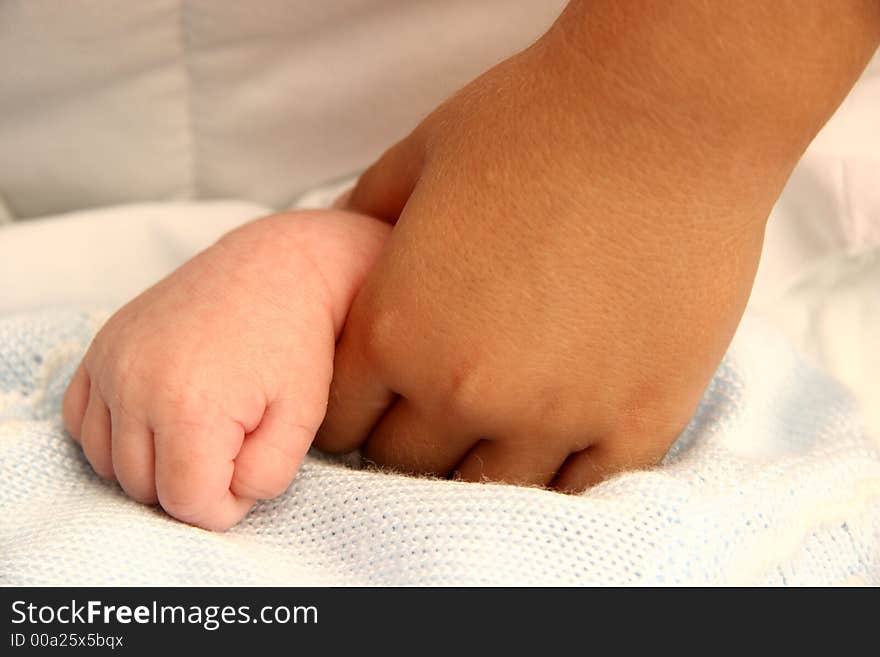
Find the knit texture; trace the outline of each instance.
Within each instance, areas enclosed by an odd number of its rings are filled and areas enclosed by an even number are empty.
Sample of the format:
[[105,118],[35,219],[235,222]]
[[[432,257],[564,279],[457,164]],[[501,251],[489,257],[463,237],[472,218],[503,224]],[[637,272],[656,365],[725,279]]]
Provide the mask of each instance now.
[[858,408],[845,389],[801,360],[772,329],[747,316],[692,421],[659,468],[619,476],[577,497],[542,490],[420,479],[356,469],[312,453],[285,495],[259,505],[241,524],[223,535],[192,528],[126,498],[115,484],[99,480],[62,428],[60,403],[64,388],[101,318],[83,313],[49,312],[0,318],[0,585],[406,585],[751,584],[880,584],[880,454],[862,426]]

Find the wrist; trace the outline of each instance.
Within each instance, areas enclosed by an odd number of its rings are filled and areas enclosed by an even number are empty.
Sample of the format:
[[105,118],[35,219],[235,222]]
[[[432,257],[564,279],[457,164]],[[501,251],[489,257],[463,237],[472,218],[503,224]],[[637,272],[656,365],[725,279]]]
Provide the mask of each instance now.
[[[787,7],[797,14],[787,17],[785,2],[771,7],[743,7],[713,3],[608,3],[572,1],[549,32],[533,47],[545,70],[558,79],[570,112],[581,117],[591,132],[589,147],[611,149],[645,164],[637,167],[705,190],[720,185],[719,192],[750,198],[769,209],[804,149],[841,101],[869,59],[880,38],[880,5],[848,0]],[[793,24],[780,23],[789,17]]]

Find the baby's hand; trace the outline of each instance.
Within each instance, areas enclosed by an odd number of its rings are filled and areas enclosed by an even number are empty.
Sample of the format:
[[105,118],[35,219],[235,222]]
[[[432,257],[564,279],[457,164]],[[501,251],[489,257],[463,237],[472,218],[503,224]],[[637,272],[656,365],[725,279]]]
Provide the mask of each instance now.
[[170,515],[208,529],[226,529],[241,519],[258,499],[274,498],[289,486],[325,414],[335,343],[352,298],[391,228],[382,222],[354,214],[334,211],[291,213],[271,216],[237,229],[118,311],[97,334],[66,392],[62,409],[67,430],[80,444],[98,475],[117,480],[130,497],[147,504],[159,503]]

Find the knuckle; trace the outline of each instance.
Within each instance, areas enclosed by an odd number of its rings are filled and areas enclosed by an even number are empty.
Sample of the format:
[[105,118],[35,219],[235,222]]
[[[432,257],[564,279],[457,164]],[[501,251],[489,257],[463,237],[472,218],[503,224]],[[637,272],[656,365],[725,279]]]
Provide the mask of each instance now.
[[201,427],[214,410],[212,406],[201,392],[199,386],[166,382],[164,386],[152,386],[161,390],[153,401],[151,405],[155,410],[155,421],[158,426],[184,430]]
[[683,430],[687,423],[687,419],[672,409],[647,405],[627,406],[620,410],[618,426],[620,432],[636,437],[652,438],[676,436]]
[[400,323],[397,314],[390,309],[379,307],[361,322],[361,329],[359,337],[362,353],[370,366],[377,367],[381,366],[386,355],[390,352],[395,340]]
[[449,377],[444,393],[445,407],[456,417],[464,419],[476,419],[486,401],[485,377],[481,369],[473,364],[468,363],[459,366],[454,369]]
[[607,435],[616,441],[632,443],[635,451],[635,446],[641,446],[638,452],[650,457],[668,448],[687,426],[700,398],[683,397],[677,388],[656,382],[649,382],[626,389],[604,404],[602,414]]
[[607,436],[606,441],[615,445],[615,453],[619,453],[626,462],[621,464],[623,468],[630,469],[653,466],[661,461],[687,424],[687,420],[682,420],[678,415],[653,409],[631,408],[620,413],[617,422]]
[[583,402],[581,392],[570,390],[564,387],[545,383],[535,386],[535,390],[524,394],[528,401],[529,409],[522,421],[525,429],[534,434],[539,435],[546,433],[549,427],[556,435],[568,437],[572,441],[574,452],[585,447],[589,435],[593,433],[591,420],[592,416],[588,405]]

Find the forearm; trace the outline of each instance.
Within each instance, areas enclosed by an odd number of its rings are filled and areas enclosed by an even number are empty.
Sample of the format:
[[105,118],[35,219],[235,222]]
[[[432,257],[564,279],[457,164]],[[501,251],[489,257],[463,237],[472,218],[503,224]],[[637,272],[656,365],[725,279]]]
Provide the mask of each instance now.
[[880,42],[880,0],[840,0],[744,2],[572,0],[552,29],[536,47],[543,50],[554,75],[567,81],[560,88],[570,89],[560,100],[598,129],[586,138],[588,148],[632,149],[654,166],[699,185],[722,179],[735,181],[737,190],[763,204],[773,201],[805,148],[847,94]]

